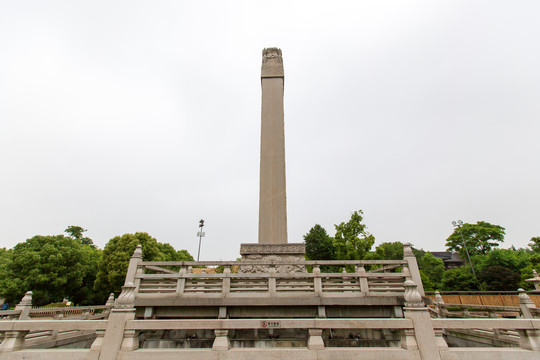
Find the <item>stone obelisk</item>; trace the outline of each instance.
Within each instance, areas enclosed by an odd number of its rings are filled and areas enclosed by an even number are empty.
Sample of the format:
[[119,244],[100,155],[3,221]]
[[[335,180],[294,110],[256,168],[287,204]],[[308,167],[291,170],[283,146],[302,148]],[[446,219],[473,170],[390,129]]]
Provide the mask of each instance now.
[[261,109],[261,138],[260,171],[259,216],[259,227],[258,240],[259,244],[287,244],[286,184],[285,165],[284,118],[284,108],[283,104],[284,92],[284,70],[281,50],[275,48],[263,49],[263,59],[261,71],[262,102]]
[[[241,244],[241,253],[243,260],[286,262],[292,264],[277,266],[276,271],[283,272],[305,271],[304,266],[292,265],[297,261],[304,260],[305,249],[304,244],[289,244],[287,238],[286,184],[285,169],[284,114],[283,100],[284,96],[284,70],[281,50],[277,48],[265,48],[263,52],[261,75],[262,101],[261,112],[261,143],[260,166],[259,219],[258,244]],[[267,265],[255,265],[253,266],[242,266],[241,271],[246,272],[265,272],[269,270]]]

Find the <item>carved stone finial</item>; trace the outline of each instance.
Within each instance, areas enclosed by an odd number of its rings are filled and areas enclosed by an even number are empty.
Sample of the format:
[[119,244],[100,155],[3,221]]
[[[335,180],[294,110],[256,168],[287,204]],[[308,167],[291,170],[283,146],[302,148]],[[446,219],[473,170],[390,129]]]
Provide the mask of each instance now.
[[404,282],[405,294],[404,292],[405,306],[408,307],[424,307],[425,305],[420,294],[417,289],[417,285],[411,280],[407,280]]
[[404,257],[407,257],[414,256],[414,254],[412,250],[412,244],[410,243],[405,243],[403,244],[404,248]]
[[27,291],[24,296],[21,300],[19,304],[17,305],[26,306],[31,305],[32,303],[32,298],[33,292],[31,291]]
[[284,73],[282,55],[281,49],[277,48],[265,48],[262,53],[263,57],[262,62],[261,77],[284,77]]
[[132,308],[134,307],[135,293],[135,287],[133,283],[129,282],[125,284],[127,285],[122,286],[122,291],[117,300],[116,305],[118,308],[127,309]]
[[137,246],[132,256],[132,258],[142,258],[142,245],[137,245]]
[[436,291],[435,294],[435,302],[439,304],[444,304],[444,301],[439,291]]
[[520,304],[532,304],[533,302],[523,288],[519,288],[518,291],[518,296]]
[[110,307],[112,307],[114,304],[114,293],[110,293],[110,294],[106,302],[105,306]]

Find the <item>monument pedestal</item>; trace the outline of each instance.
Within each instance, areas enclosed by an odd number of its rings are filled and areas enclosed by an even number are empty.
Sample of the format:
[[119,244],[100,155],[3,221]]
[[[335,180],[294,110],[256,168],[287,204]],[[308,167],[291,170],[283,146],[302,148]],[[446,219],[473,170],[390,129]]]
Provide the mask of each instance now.
[[[275,271],[281,273],[306,272],[305,265],[298,265],[298,261],[305,261],[305,244],[301,243],[264,244],[254,243],[245,243],[241,245],[240,253],[242,257],[242,261],[261,262],[261,265],[242,265],[238,272],[247,273],[269,273],[271,268],[275,266]],[[281,263],[278,265],[273,265],[270,263]]]

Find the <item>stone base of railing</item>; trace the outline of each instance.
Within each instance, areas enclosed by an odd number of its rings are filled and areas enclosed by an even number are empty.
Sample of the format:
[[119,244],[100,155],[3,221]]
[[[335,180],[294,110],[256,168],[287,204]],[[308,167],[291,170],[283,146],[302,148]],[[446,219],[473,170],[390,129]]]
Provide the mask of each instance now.
[[239,272],[244,273],[268,273],[274,271],[278,273],[283,273],[306,272],[305,266],[301,265],[296,265],[300,262],[305,261],[305,245],[301,243],[273,244],[241,244],[240,252],[243,261],[259,261],[267,263],[270,262],[282,263],[275,266],[266,264],[256,265],[241,265]]

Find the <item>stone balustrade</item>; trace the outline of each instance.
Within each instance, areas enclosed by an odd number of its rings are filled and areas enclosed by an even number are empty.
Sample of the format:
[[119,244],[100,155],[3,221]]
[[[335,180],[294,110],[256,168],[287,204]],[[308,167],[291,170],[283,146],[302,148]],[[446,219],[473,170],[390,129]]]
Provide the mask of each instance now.
[[[271,270],[287,263],[271,262],[157,262],[140,262],[136,264],[137,270],[133,272],[133,281],[139,295],[164,294],[170,294],[175,297],[204,296],[234,297],[263,296],[333,296],[393,296],[402,295],[404,281],[411,278],[407,268],[407,262],[402,260],[387,260],[383,261],[302,261],[297,264],[314,270],[310,273],[306,272],[283,273]],[[268,266],[269,273],[233,273],[232,269],[252,264]],[[223,273],[192,273],[195,265],[204,266],[223,266]],[[323,273],[320,266],[345,267],[353,268],[354,272]],[[389,267],[383,272],[370,272],[365,270],[366,265],[378,269],[384,266]],[[401,268],[402,272],[393,272],[397,267]]]

